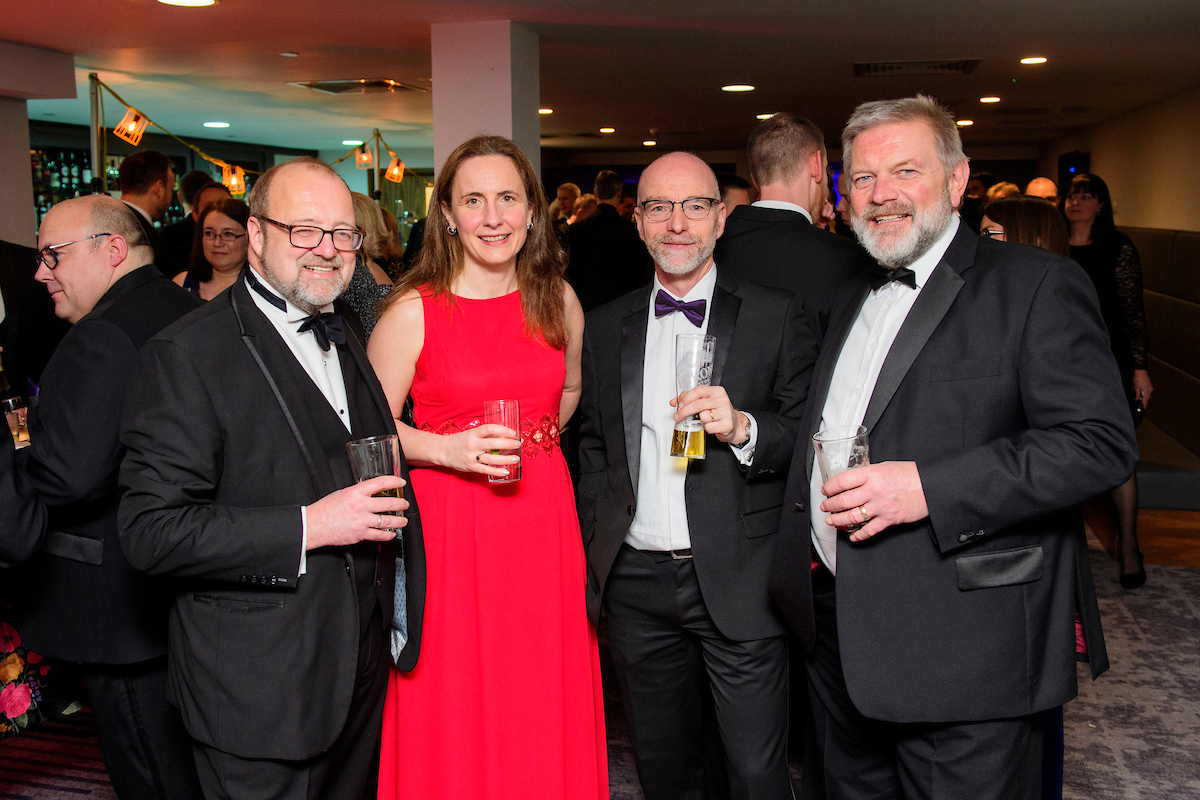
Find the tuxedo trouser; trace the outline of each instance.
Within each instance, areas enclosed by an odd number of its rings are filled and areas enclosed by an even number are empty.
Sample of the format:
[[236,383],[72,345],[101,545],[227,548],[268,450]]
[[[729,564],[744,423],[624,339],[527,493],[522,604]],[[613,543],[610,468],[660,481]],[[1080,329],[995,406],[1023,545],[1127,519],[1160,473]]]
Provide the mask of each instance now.
[[126,665],[82,664],[81,669],[88,691],[96,723],[101,755],[116,795],[123,800],[193,800],[202,796],[192,756],[191,741],[183,726],[179,711],[168,703],[166,690],[167,660],[165,655],[148,661]]
[[[377,604],[366,629],[361,631],[356,674],[349,713],[341,732],[330,748],[319,756],[300,761],[242,758],[199,743],[194,744],[195,759],[206,800],[374,800],[377,792],[381,722],[391,660],[388,654],[389,643],[381,612]],[[284,697],[279,702],[302,703],[304,698]]]
[[730,796],[736,800],[791,800],[792,792],[786,757],[788,685],[787,643],[783,636],[741,642],[729,640],[720,633],[706,609],[692,559],[673,559],[670,554],[636,550],[623,544],[609,575],[604,599],[615,666],[627,715],[639,777],[647,800],[694,800],[704,796],[703,692],[710,691],[725,754]]
[[[835,579],[823,566],[813,574],[813,597],[816,632],[814,651],[807,656],[810,701],[819,746],[805,752],[807,758],[815,754],[824,764],[806,761],[805,771],[822,768],[828,800],[891,800],[895,798],[941,800],[1041,800],[1042,714],[990,721],[958,723],[892,723],[870,719],[861,714],[850,699],[842,671],[836,620]],[[888,670],[888,664],[880,663],[879,670]]]

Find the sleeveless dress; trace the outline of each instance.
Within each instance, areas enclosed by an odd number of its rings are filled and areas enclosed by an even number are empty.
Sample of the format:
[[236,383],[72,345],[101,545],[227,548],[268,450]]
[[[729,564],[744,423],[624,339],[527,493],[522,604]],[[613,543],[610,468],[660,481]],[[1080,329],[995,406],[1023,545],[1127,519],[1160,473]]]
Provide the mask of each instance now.
[[522,479],[514,484],[488,484],[486,476],[437,467],[412,467],[411,482],[420,506],[426,552],[427,585],[420,654],[411,673],[391,672],[383,722],[379,797],[400,800],[595,800],[609,796],[603,702],[596,636],[585,610],[585,561],[570,477],[558,443],[558,413],[565,373],[564,353],[527,336],[518,291],[488,301],[455,297],[455,304],[424,296],[425,337],[411,389],[416,426],[447,436],[480,423],[485,400],[518,399],[522,418]]

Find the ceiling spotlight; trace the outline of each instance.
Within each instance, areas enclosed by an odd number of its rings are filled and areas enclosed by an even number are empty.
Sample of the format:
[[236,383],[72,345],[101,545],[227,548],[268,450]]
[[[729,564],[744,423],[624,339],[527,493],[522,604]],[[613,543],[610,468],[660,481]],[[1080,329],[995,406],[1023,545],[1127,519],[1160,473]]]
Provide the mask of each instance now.
[[986,104],[1000,103],[1001,98],[997,96],[986,96],[980,98],[980,102]]
[[641,143],[645,146],[649,147],[656,146],[658,142],[655,140],[645,140]]
[[203,7],[215,5],[217,0],[158,0],[161,4],[180,7]]
[[1045,57],[1028,57],[1020,59],[1021,64],[1029,65],[1042,64],[1049,60]]
[[292,52],[283,52],[279,55],[283,57],[293,58],[298,57],[300,53]]
[[615,128],[611,127],[603,127],[599,129],[599,133],[606,134],[610,134],[615,133]]
[[776,114],[773,112],[771,113],[764,113],[756,115],[756,119],[761,120],[766,120],[771,118]]
[[541,115],[549,115],[553,113],[553,109],[547,108],[539,108],[537,112]]
[[973,120],[968,119],[956,120],[956,125],[960,127],[966,127],[970,126],[974,124]]
[[342,145],[347,146],[361,146],[364,142],[361,140],[355,140],[349,139],[342,141]]
[[204,122],[203,126],[207,128],[226,128],[230,127],[230,123],[225,122],[213,121],[208,122]]
[[754,91],[755,89],[754,85],[742,84],[733,84],[729,85],[721,86],[721,90],[727,92],[745,92]]

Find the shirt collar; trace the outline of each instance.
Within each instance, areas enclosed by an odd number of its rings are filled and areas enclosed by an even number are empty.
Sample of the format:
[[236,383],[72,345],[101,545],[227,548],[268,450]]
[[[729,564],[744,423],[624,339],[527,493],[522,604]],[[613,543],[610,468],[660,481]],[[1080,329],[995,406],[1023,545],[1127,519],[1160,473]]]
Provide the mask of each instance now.
[[[264,290],[285,302],[285,310],[281,311],[274,305],[269,302],[247,284],[251,297],[259,308],[271,319],[296,324],[302,323],[312,315],[297,307],[289,300],[278,293],[263,277],[261,272],[253,266],[248,266]],[[327,304],[318,310],[322,312],[332,311],[332,304]]]
[[662,285],[656,272],[651,289],[651,304],[660,289],[678,300],[685,302],[691,302],[698,299],[703,299],[710,305],[716,282],[717,265],[714,263],[712,267],[704,277],[700,279],[684,297],[677,297]]
[[758,207],[771,209],[792,211],[802,214],[812,224],[812,218],[809,212],[801,206],[787,201],[777,200],[760,200],[750,204],[754,207]]
[[139,206],[129,201],[122,201],[130,208],[140,215],[147,221],[153,224],[153,220],[147,212]]

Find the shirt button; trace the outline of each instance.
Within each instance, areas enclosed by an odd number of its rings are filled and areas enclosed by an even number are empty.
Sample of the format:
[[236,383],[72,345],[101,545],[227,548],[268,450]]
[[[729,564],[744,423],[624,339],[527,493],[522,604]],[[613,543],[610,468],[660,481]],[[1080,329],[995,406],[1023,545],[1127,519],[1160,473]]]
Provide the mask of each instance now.
[[869,344],[869,350],[873,350],[876,348],[876,344],[877,343],[873,342]]
[[886,301],[886,305],[889,307],[893,305],[894,303],[894,299],[890,299]]
[[856,396],[860,396],[862,392],[862,390],[860,386],[859,388],[855,388],[854,393]]

